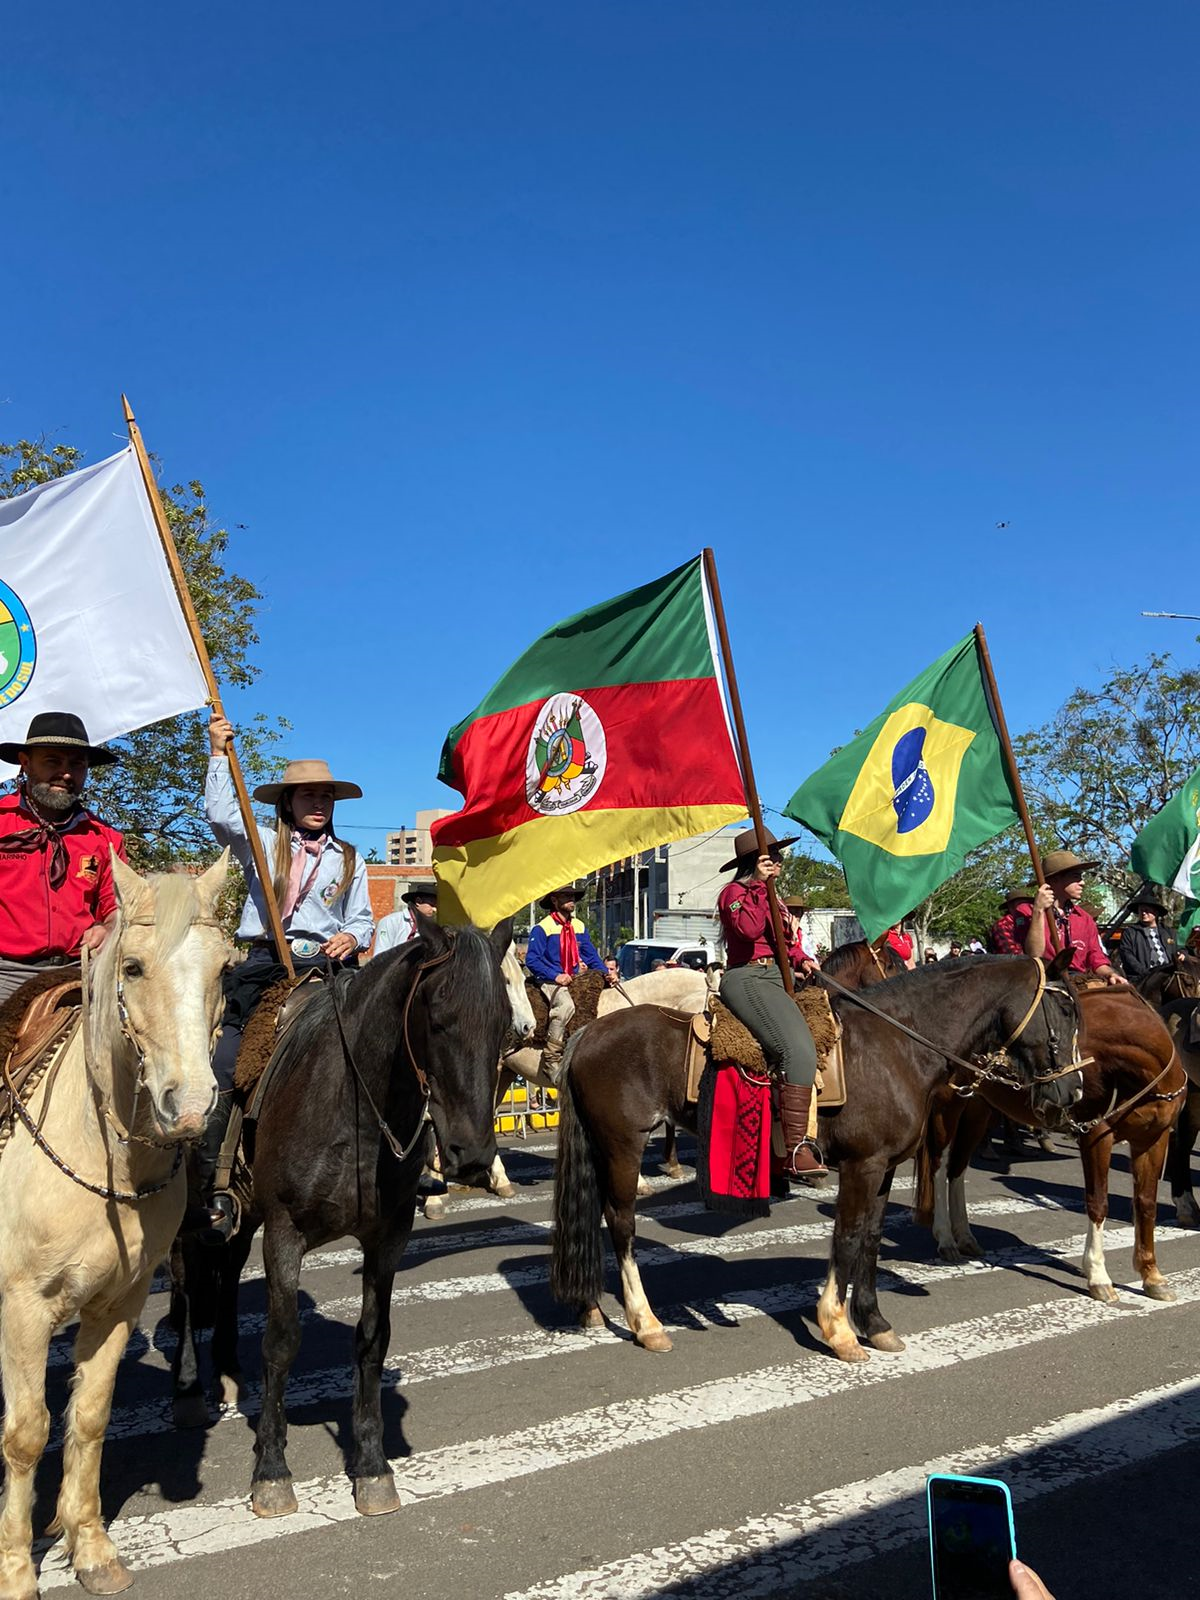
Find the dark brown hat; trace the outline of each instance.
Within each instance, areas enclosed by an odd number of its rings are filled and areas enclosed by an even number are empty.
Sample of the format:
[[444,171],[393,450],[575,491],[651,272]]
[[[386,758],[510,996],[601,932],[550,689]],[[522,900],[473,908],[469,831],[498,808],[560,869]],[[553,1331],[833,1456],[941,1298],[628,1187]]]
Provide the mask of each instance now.
[[42,747],[77,749],[86,754],[90,764],[96,766],[115,763],[121,759],[118,753],[106,747],[91,744],[83,721],[76,714],[59,712],[46,712],[35,715],[30,721],[25,740],[0,744],[0,760],[12,764],[18,764],[21,750]]
[[792,895],[783,897],[782,904],[790,911],[797,913],[802,913],[808,910],[808,902],[803,896],[797,895]]
[[556,897],[563,896],[573,897],[577,900],[586,896],[588,888],[587,882],[582,880],[572,884],[566,885],[551,891],[538,902],[541,908],[549,912],[554,910],[553,901]]
[[1069,850],[1061,849],[1047,853],[1042,859],[1043,875],[1047,879],[1069,870],[1081,873],[1094,871],[1099,864],[1095,861],[1085,861]]
[[404,903],[412,907],[419,900],[431,900],[436,906],[438,895],[437,885],[433,884],[420,884],[412,887],[400,897]]
[[[754,828],[741,831],[735,838],[735,856],[721,866],[720,871],[728,871],[744,865],[748,859],[756,859],[760,853],[757,833]],[[796,841],[799,836],[788,836],[782,839],[777,839],[770,830],[763,829],[763,839],[769,851],[779,850]]]
[[1005,907],[1032,899],[1034,891],[1032,887],[1017,887],[1006,890],[1001,900],[1001,906]]

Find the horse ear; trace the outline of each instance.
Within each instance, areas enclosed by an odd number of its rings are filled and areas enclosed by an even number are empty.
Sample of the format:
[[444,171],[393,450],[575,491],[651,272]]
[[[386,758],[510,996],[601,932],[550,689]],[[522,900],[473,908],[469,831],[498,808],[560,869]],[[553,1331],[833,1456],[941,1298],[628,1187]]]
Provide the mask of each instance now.
[[496,924],[489,937],[498,957],[503,958],[512,942],[513,936],[513,917],[507,917]]
[[415,922],[418,939],[432,954],[440,954],[449,947],[450,938],[448,932],[434,918],[418,913]]
[[222,853],[213,864],[200,875],[195,884],[202,912],[205,916],[211,916],[216,902],[226,883],[230,861],[230,849],[227,845]]
[[1058,952],[1047,964],[1047,973],[1050,978],[1056,979],[1064,975],[1068,970],[1073,951],[1069,947]]
[[110,845],[110,861],[114,887],[118,904],[124,917],[128,920],[145,902],[145,898],[150,892],[147,883],[138,873],[116,854],[115,849]]

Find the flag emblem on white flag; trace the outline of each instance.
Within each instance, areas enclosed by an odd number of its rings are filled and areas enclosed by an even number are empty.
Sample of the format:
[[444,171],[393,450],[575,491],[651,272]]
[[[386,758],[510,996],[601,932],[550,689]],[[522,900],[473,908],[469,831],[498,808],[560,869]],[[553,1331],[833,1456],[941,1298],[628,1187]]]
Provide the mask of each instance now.
[[[206,682],[180,605],[133,447],[104,460],[0,502],[0,742],[21,742],[32,716],[45,711],[71,711],[82,718],[96,744],[203,705],[209,697]],[[14,770],[0,763],[0,778]]]

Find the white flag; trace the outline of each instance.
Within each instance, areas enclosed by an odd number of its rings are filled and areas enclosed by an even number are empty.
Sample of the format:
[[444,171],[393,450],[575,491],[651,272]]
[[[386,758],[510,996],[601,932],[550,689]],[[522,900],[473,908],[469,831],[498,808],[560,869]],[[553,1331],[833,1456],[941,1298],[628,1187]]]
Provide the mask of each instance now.
[[1200,900],[1200,835],[1191,844],[1181,863],[1171,887],[1184,896],[1194,901]]
[[[99,743],[205,704],[208,689],[172,581],[133,446],[109,458],[0,502],[0,742],[22,741],[32,716],[45,711],[73,712],[82,718],[92,742]],[[0,778],[15,770],[0,763]]]

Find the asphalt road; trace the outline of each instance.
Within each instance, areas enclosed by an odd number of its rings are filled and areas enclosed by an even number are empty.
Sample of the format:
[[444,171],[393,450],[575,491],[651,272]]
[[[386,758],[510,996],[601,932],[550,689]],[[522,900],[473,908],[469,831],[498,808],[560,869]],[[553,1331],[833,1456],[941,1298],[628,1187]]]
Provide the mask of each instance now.
[[[517,1199],[458,1199],[439,1225],[420,1218],[396,1291],[384,1418],[403,1508],[381,1519],[356,1517],[344,1468],[357,1288],[353,1243],[312,1256],[301,1279],[307,1321],[291,1388],[289,1453],[302,1509],[295,1517],[259,1522],[247,1509],[264,1293],[257,1247],[242,1291],[246,1395],[204,1430],[173,1432],[168,1401],[166,1293],[153,1294],[118,1381],[104,1466],[105,1508],[142,1600],[196,1593],[237,1600],[309,1594],[403,1593],[405,1600],[567,1600],[662,1595],[916,1600],[929,1594],[922,1482],[934,1468],[1000,1473],[1014,1486],[1019,1547],[1062,1599],[1195,1595],[1193,1483],[1200,1435],[1200,1241],[1160,1208],[1159,1261],[1180,1298],[1155,1304],[1129,1286],[1114,1308],[1090,1300],[1077,1269],[1085,1223],[1077,1158],[1032,1156],[1005,1177],[975,1169],[967,1180],[986,1263],[956,1268],[935,1263],[930,1237],[912,1225],[898,1184],[883,1252],[883,1306],[909,1348],[856,1367],[836,1362],[814,1336],[813,1311],[824,1264],[833,1190],[809,1192],[775,1207],[771,1218],[730,1228],[701,1209],[692,1182],[661,1185],[639,1208],[646,1291],[676,1337],[673,1353],[653,1356],[632,1346],[614,1298],[606,1331],[583,1335],[567,1322],[546,1289],[553,1143],[503,1141]],[[1131,1282],[1128,1163],[1117,1154],[1108,1264],[1118,1286]],[[62,1456],[52,1447],[40,1476],[36,1527],[51,1519]],[[54,1344],[50,1404],[57,1417],[65,1402],[69,1338]],[[43,1560],[43,1591],[72,1582],[58,1550]]]

